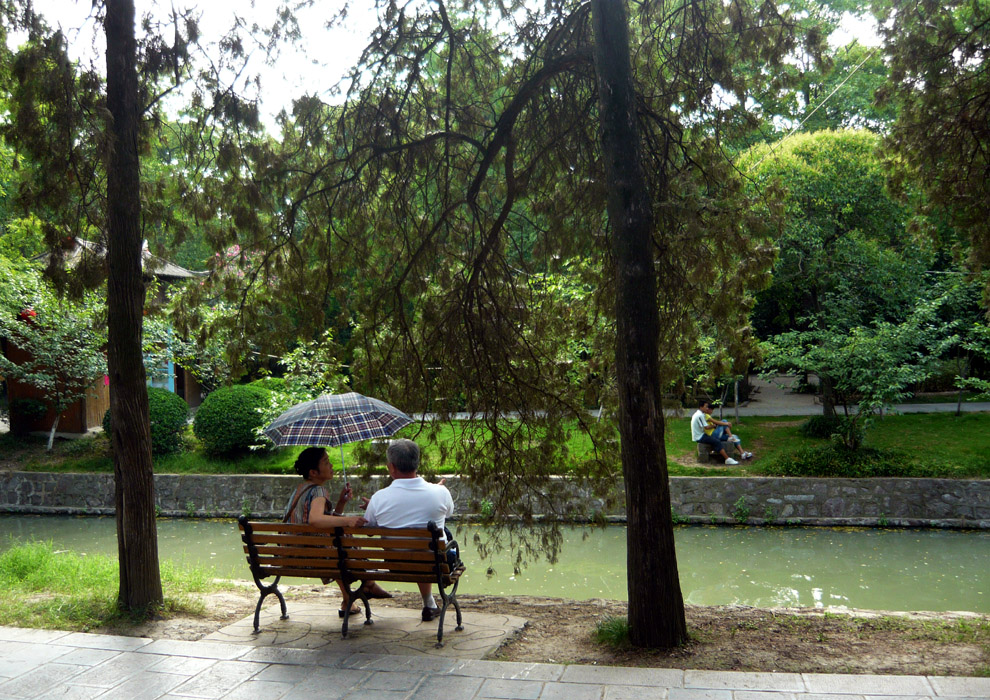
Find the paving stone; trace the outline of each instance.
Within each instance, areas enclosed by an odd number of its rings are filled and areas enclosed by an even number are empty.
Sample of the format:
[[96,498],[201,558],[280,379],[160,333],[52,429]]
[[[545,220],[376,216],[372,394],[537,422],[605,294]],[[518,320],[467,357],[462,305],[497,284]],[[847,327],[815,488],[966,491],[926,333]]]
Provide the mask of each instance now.
[[640,685],[670,688],[683,687],[684,671],[679,669],[659,669],[604,667],[582,665],[566,666],[560,680],[568,682],[583,683],[596,683],[626,685]]
[[166,673],[179,675],[192,676],[200,673],[215,663],[215,660],[192,657],[178,656],[166,656],[159,661],[148,668],[149,672]]
[[[756,691],[738,690],[733,693],[733,700],[797,700],[797,696],[793,693],[786,692],[764,691]],[[801,699],[805,700],[805,695],[801,694]],[[847,700],[846,695],[842,700]]]
[[51,644],[36,644],[25,642],[9,642],[0,642],[0,678],[6,679],[13,678],[42,665],[59,659],[75,650],[70,647]]
[[929,677],[928,680],[938,696],[968,696],[980,698],[990,698],[990,678],[936,677]]
[[[74,685],[69,683],[55,686],[49,689],[44,696],[47,698],[57,698],[60,700],[92,700],[106,692],[106,689],[97,687]],[[1,699],[13,696],[0,695]]]
[[543,693],[539,696],[540,700],[603,700],[605,686],[598,684],[588,684],[548,682],[544,684]]
[[805,685],[800,673],[762,673],[740,672],[693,670],[685,670],[684,675],[684,688],[755,690],[792,691],[805,691]]
[[434,676],[426,678],[419,688],[410,696],[410,700],[436,700],[440,698],[448,698],[462,700],[475,697],[483,682],[481,678],[462,676]]
[[343,700],[406,700],[409,696],[409,691],[383,690],[375,690],[357,689],[344,696]]
[[668,695],[668,700],[732,700],[732,692],[728,690],[716,689],[686,688],[670,688]]
[[286,696],[286,700],[340,700],[357,688],[370,674],[363,671],[347,669],[317,668],[314,673],[305,680],[297,684]]
[[258,647],[252,649],[239,658],[239,660],[292,665],[318,665],[343,667],[342,664],[354,655],[331,653],[321,649],[298,649],[283,647]]
[[535,700],[540,697],[543,689],[543,683],[539,681],[517,680],[511,679],[496,678],[483,681],[478,693],[478,698],[498,698],[516,700]]
[[522,680],[536,680],[553,681],[558,680],[562,677],[565,667],[555,664],[466,660],[453,666],[449,673],[453,675],[460,675],[480,677]]
[[71,634],[65,631],[36,629],[30,628],[6,627],[0,627],[0,641],[12,641],[27,642],[41,644],[51,644]]
[[140,675],[129,679],[116,686],[99,696],[99,700],[156,700],[185,681],[187,677],[173,674],[157,673],[144,673]]
[[272,664],[256,675],[252,680],[295,683],[299,683],[306,680],[315,674],[317,671],[316,667],[282,664]]
[[610,685],[605,686],[604,700],[667,700],[668,692],[667,688],[652,688],[644,686]]
[[868,695],[905,695],[930,696],[935,694],[934,690],[926,677],[908,676],[848,675],[822,674],[803,674],[808,691],[820,693],[850,693]]
[[191,678],[187,678],[183,684],[173,691],[177,694],[183,694],[201,698],[219,698],[228,693],[237,686],[265,669],[267,665],[260,663],[236,661],[218,661],[205,670]]
[[[437,673],[446,674],[459,664],[458,660],[449,658],[434,657],[410,656],[402,659],[400,664],[397,668],[425,673]],[[394,656],[390,658],[394,663],[400,660]]]
[[175,640],[160,639],[152,642],[138,649],[136,653],[143,653],[182,656],[188,656],[221,660],[233,660],[247,653],[251,647],[220,642],[214,642]]
[[85,649],[76,649],[63,655],[58,658],[59,663],[67,663],[85,666],[95,666],[117,656],[122,652],[112,650],[96,649],[83,648]]
[[241,684],[231,692],[223,696],[222,700],[278,700],[292,689],[292,683],[259,680],[251,679]]
[[419,673],[396,671],[389,671],[387,672],[375,672],[362,682],[361,688],[371,690],[410,691],[414,689],[424,678],[423,674]]
[[68,681],[87,669],[88,666],[50,662],[31,669],[17,677],[0,684],[0,693],[22,697],[37,697],[53,686],[60,685]]
[[123,652],[103,663],[91,668],[73,679],[74,684],[88,685],[111,688],[129,678],[144,671],[149,667],[161,661],[163,657],[133,653],[134,652]]
[[80,633],[71,633],[59,639],[59,643],[68,646],[75,647],[104,649],[122,651],[133,651],[152,642],[150,638]]

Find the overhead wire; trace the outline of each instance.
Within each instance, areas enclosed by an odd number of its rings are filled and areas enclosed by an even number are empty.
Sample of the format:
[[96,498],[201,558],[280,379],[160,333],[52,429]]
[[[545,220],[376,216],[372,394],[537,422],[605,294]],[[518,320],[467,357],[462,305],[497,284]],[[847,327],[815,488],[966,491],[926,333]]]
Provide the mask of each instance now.
[[857,65],[853,69],[830,93],[795,126],[775,144],[769,144],[769,150],[761,158],[747,169],[751,171],[757,167],[768,157],[775,154],[775,146],[778,146],[799,130],[817,111],[827,104],[830,99],[844,86],[859,69],[879,51],[880,46],[877,46],[865,56],[863,60]]

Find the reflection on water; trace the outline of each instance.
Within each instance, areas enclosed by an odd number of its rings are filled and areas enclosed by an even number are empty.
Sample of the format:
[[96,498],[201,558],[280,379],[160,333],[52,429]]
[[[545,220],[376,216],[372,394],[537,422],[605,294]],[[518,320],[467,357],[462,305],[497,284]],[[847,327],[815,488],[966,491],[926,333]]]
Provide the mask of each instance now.
[[[965,610],[990,614],[990,532],[921,530],[868,530],[862,529],[681,527],[676,530],[678,566],[685,603],[701,605],[740,604],[767,607],[792,606],[834,606],[886,610]],[[622,527],[565,529],[562,556],[556,564],[534,563],[515,575],[507,552],[490,561],[481,561],[471,542],[477,526],[453,524],[468,570],[459,589],[469,594],[542,595],[575,598],[625,598],[626,529]],[[161,558],[213,566],[220,577],[249,578],[235,522],[163,518],[158,523]],[[12,540],[52,539],[57,549],[116,555],[114,519],[52,516],[0,516],[0,549]],[[484,574],[490,565],[497,573],[491,578]]]

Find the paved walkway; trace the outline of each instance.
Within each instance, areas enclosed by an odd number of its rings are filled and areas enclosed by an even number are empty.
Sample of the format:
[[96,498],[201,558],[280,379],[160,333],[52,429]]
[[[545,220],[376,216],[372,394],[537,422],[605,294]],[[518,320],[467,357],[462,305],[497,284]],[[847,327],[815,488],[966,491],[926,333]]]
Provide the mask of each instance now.
[[[738,411],[740,416],[805,416],[822,414],[822,406],[814,395],[808,394],[791,393],[790,388],[797,377],[784,376],[774,381],[768,381],[755,377],[749,378],[756,390],[745,404],[741,404]],[[955,412],[957,403],[919,403],[903,404],[893,407],[891,413],[926,413]],[[983,412],[990,411],[990,402],[963,402],[960,409],[964,412]],[[735,413],[734,407],[726,407],[721,410],[724,417],[731,418]],[[693,413],[694,407],[690,407],[681,412]],[[715,416],[720,411],[716,407]]]
[[260,634],[254,635],[252,615],[208,635],[204,640],[288,649],[305,649],[352,653],[373,653],[389,655],[442,656],[464,659],[482,659],[524,628],[526,620],[516,616],[467,611],[462,618],[463,629],[456,632],[456,618],[453,606],[447,610],[444,627],[444,647],[436,649],[437,622],[422,622],[420,607],[410,608],[375,600],[371,607],[373,624],[365,626],[363,613],[349,619],[349,633],[346,639],[341,637],[341,622],[333,612],[335,601],[314,603],[295,603],[290,596],[287,600],[288,619],[281,620],[278,603],[271,603],[261,611],[259,620]]
[[518,663],[280,648],[203,641],[189,642],[0,627],[0,698],[51,698],[144,700],[194,698],[237,700],[466,700],[496,698],[515,700],[848,700],[965,699],[990,698],[990,678],[723,672]]

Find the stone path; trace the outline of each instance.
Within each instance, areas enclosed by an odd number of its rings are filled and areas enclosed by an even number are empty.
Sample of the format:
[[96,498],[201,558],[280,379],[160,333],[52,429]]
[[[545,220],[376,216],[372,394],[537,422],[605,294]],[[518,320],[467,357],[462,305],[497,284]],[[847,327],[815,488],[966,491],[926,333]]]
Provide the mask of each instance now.
[[289,619],[280,620],[280,609],[277,603],[263,609],[259,620],[260,634],[253,633],[253,615],[221,629],[205,638],[209,641],[236,643],[287,649],[306,649],[345,653],[376,653],[390,655],[442,656],[466,659],[480,659],[492,652],[513,635],[521,631],[527,622],[520,617],[471,612],[463,616],[463,631],[455,631],[456,619],[453,607],[448,608],[444,624],[444,647],[436,649],[437,622],[424,623],[419,608],[413,609],[372,605],[372,625],[364,625],[364,614],[350,618],[348,638],[341,638],[341,622],[326,603],[294,603],[288,600]]
[[971,700],[990,697],[990,678],[722,672],[695,670],[630,668],[498,662],[442,657],[404,656],[224,643],[207,641],[189,642],[0,627],[0,698],[50,698],[144,700],[200,698],[235,700],[468,700],[495,698],[510,700],[908,700]]

